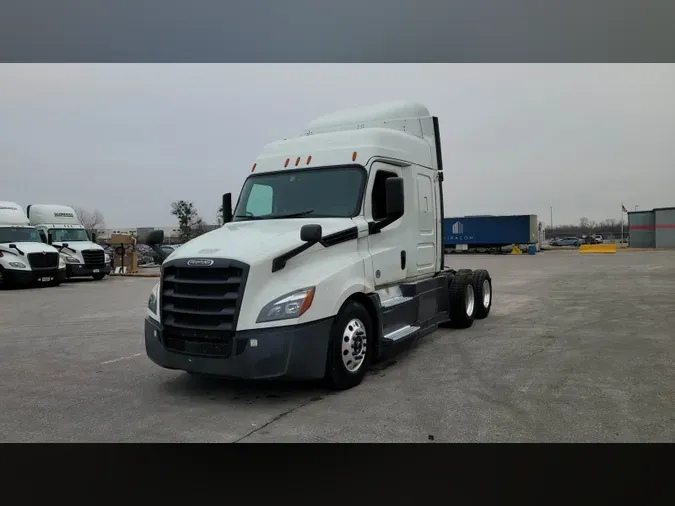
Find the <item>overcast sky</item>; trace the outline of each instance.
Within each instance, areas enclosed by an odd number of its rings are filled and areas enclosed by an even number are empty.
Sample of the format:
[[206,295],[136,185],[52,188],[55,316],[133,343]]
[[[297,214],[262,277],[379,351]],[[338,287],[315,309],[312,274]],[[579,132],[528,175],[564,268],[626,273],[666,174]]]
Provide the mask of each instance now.
[[90,65],[52,64],[1,64],[0,69],[0,200],[12,200],[24,206],[33,203],[73,204],[103,212],[108,227],[173,226],[169,203],[180,198],[193,201],[204,219],[213,223],[222,193],[230,191],[236,195],[256,156],[267,142],[298,135],[309,120],[337,109],[400,99],[424,103],[440,120],[445,168],[446,215],[485,214],[537,214],[548,224],[551,205],[554,223],[577,223],[582,215],[595,220],[620,217],[620,208],[675,206],[675,65],[671,64],[527,64],[358,64],[204,64],[112,64]]

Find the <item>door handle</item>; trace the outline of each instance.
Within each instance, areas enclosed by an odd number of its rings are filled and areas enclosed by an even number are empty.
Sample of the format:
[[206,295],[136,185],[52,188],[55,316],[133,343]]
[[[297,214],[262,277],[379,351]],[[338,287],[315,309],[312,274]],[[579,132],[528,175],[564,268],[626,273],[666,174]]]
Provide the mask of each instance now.
[[401,251],[400,258],[401,256],[401,268],[403,271],[406,267],[406,253],[405,251]]

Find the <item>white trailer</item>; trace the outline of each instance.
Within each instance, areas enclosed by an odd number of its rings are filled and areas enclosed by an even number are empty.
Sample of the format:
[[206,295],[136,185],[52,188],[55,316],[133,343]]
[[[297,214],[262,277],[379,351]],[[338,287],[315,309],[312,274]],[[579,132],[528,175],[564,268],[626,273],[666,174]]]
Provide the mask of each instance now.
[[66,266],[66,277],[92,277],[96,280],[102,280],[111,270],[110,259],[101,246],[95,242],[95,237],[89,237],[86,230],[78,218],[75,210],[68,206],[56,205],[33,204],[27,207],[27,212],[31,225],[35,226],[43,241],[57,248]]
[[4,288],[18,285],[29,285],[39,283],[55,286],[59,285],[66,277],[65,263],[59,258],[58,250],[41,241],[38,231],[29,224],[29,220],[20,205],[7,201],[0,201],[0,288]]
[[[423,105],[399,102],[338,112],[311,122],[302,136],[269,144],[255,161],[232,213],[230,193],[223,196],[224,225],[183,245],[164,260],[159,283],[152,290],[147,307],[145,340],[148,357],[160,366],[200,375],[248,378],[325,378],[333,388],[344,389],[360,384],[369,365],[388,349],[429,334],[442,325],[464,328],[489,315],[492,302],[492,280],[487,270],[452,270],[445,265],[443,246],[443,169],[438,122]],[[164,235],[160,230],[150,232],[148,242],[158,250]]]

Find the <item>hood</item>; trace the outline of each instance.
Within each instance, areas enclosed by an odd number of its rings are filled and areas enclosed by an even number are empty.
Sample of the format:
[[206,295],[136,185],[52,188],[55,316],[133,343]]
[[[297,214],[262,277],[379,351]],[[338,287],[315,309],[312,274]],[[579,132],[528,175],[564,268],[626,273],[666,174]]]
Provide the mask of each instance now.
[[49,245],[39,242],[23,242],[17,243],[11,242],[13,243],[0,243],[0,248],[6,251],[10,251],[20,257],[21,255],[14,249],[9,248],[9,244],[16,244],[21,251],[25,254],[31,253],[48,252],[58,252],[58,250]]
[[[93,249],[98,250],[104,250],[101,246],[95,243],[88,241],[64,241],[68,244],[68,248],[79,252],[83,250],[89,250]],[[63,244],[62,242],[56,242],[53,244],[58,244],[59,246]],[[65,249],[64,252],[68,252]]]
[[190,241],[172,253],[168,259],[190,258],[199,256],[226,258],[248,263],[255,259],[271,258],[302,244],[300,237],[300,229],[307,224],[321,224],[323,236],[347,229],[356,225],[351,218],[292,218],[267,220],[232,222]]

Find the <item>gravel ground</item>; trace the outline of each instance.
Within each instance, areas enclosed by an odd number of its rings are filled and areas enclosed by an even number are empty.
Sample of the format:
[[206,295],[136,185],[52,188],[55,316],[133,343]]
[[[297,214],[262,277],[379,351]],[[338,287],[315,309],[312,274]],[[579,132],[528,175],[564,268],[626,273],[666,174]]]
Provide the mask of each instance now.
[[0,442],[114,442],[118,441],[219,442],[336,442],[675,441],[675,252],[640,252],[611,255],[581,255],[575,252],[561,251],[528,256],[450,255],[447,262],[454,267],[485,267],[493,273],[496,303],[489,318],[464,331],[440,330],[378,366],[358,388],[342,393],[331,393],[314,384],[259,385],[236,382],[196,380],[186,374],[157,367],[145,357],[142,332],[146,299],[156,279],[114,277],[99,281],[75,281],[53,288],[0,291]]

